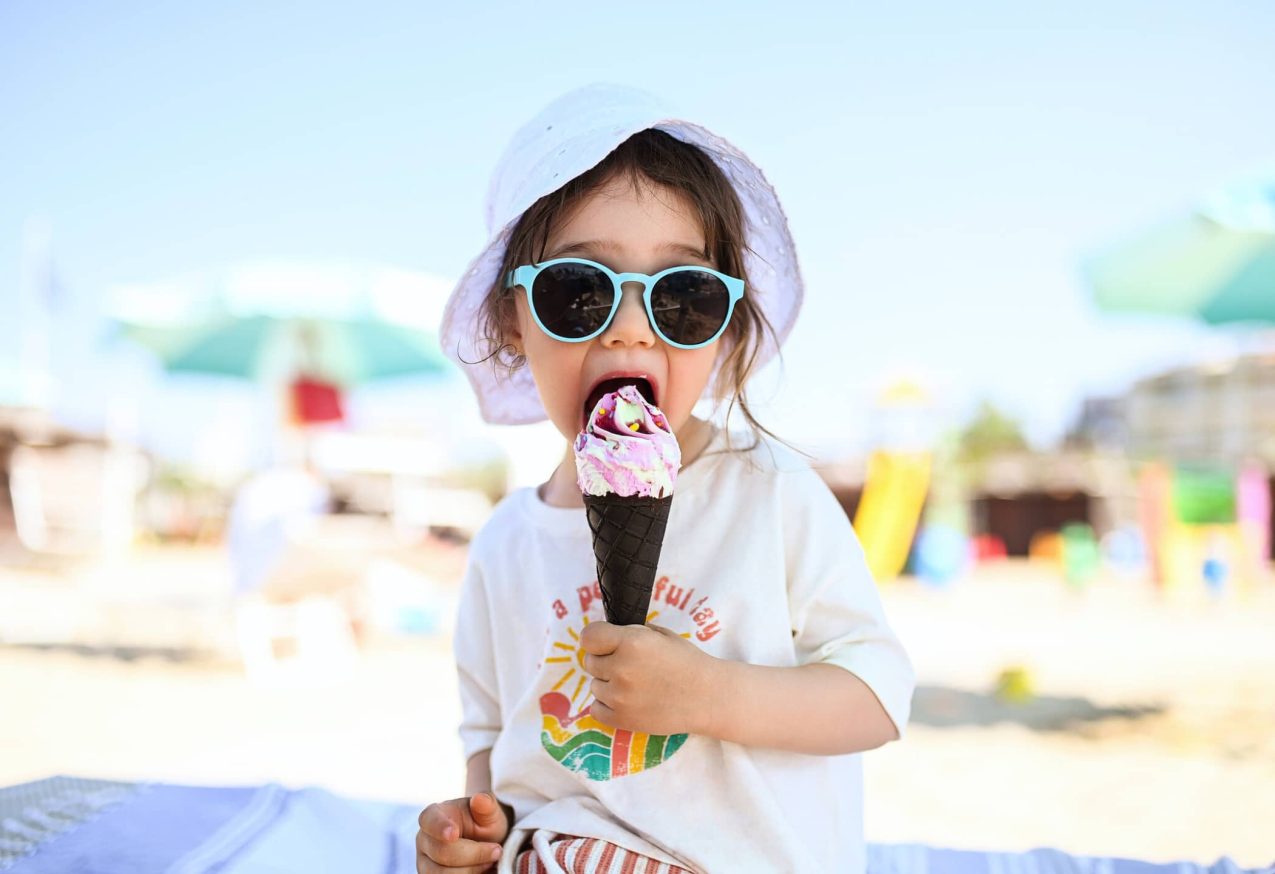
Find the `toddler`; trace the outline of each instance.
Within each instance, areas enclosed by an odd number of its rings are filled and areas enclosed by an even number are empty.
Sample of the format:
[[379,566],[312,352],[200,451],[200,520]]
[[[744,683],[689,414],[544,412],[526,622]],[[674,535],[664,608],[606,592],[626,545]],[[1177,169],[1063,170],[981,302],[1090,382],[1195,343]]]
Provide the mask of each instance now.
[[[488,423],[517,424],[549,419],[565,439],[563,460],[540,487],[517,490],[504,499],[471,544],[454,641],[463,711],[460,733],[467,761],[466,797],[430,804],[419,816],[417,871],[530,872],[861,872],[864,867],[861,753],[902,736],[915,680],[910,661],[887,623],[860,546],[842,508],[806,462],[755,421],[745,386],[790,333],[804,290],[784,212],[760,169],[727,141],[666,111],[648,94],[597,85],[561,97],[517,133],[493,175],[486,211],[491,240],[467,270],[449,300],[441,333],[444,349],[464,366]],[[629,384],[663,413],[680,447],[682,459],[646,625],[611,625],[606,618],[571,445],[601,394]],[[725,422],[737,411],[745,426],[735,433],[693,413],[700,399],[726,404]]]

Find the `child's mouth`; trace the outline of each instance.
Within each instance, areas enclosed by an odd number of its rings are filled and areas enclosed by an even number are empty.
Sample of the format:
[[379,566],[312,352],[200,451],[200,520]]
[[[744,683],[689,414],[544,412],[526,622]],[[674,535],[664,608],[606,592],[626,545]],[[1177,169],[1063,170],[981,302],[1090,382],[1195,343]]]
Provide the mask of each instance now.
[[649,380],[641,377],[617,377],[601,381],[590,391],[582,408],[582,429],[588,425],[592,414],[602,397],[607,394],[629,385],[635,386],[644,399],[652,405],[657,406],[654,390]]

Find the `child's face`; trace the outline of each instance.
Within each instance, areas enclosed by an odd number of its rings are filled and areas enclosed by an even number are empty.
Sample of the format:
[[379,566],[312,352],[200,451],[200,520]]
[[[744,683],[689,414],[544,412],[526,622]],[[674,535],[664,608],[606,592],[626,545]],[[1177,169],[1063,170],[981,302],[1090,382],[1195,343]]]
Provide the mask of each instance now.
[[[585,425],[588,396],[600,380],[613,376],[642,376],[650,382],[656,396],[650,399],[664,412],[674,433],[680,433],[709,380],[717,354],[717,343],[688,351],[667,345],[654,332],[646,315],[639,283],[626,283],[618,312],[604,334],[586,342],[568,343],[550,338],[538,328],[521,290],[515,297],[518,320],[517,343],[521,346],[549,418],[568,441]],[[654,274],[669,267],[687,265],[714,266],[704,258],[705,238],[699,222],[677,193],[643,181],[636,190],[627,177],[610,181],[590,196],[549,234],[543,258],[578,257],[596,261],[615,271]]]

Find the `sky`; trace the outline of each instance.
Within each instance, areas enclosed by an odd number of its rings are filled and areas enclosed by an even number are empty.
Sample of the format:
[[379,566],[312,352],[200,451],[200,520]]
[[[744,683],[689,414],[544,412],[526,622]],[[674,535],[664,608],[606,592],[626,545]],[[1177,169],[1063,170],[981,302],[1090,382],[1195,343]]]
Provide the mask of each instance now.
[[[785,366],[759,378],[760,415],[777,433],[830,454],[869,442],[879,427],[872,400],[888,380],[909,375],[930,386],[938,420],[955,423],[985,397],[1021,419],[1034,442],[1045,445],[1062,435],[1086,395],[1118,392],[1161,367],[1231,353],[1245,338],[1178,319],[1098,313],[1078,271],[1083,258],[1189,209],[1203,194],[1275,158],[1275,4],[1256,2],[905,3],[646,3],[615,10],[595,3],[364,4],[56,4],[2,0],[0,18],[0,386],[32,385],[18,352],[33,321],[23,297],[23,237],[47,228],[55,273],[50,401],[60,414],[86,427],[109,418],[112,397],[141,405],[142,439],[178,449],[205,415],[241,414],[257,405],[206,381],[163,377],[144,353],[103,345],[101,319],[113,289],[261,261],[387,265],[451,281],[486,242],[482,205],[490,172],[512,131],[557,94],[588,81],[612,81],[649,89],[742,148],[767,173],[787,210],[807,285],[805,307],[785,349]],[[394,404],[439,404],[438,397],[402,385]],[[463,384],[446,402],[474,411]]]

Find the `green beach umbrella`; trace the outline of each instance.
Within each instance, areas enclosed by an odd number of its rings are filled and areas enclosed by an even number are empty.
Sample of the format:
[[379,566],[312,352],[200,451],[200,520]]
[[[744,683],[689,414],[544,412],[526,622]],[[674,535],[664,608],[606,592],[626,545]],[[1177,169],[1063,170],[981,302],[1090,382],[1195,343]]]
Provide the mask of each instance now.
[[444,372],[448,366],[432,333],[371,319],[342,320],[288,319],[270,316],[248,316],[217,319],[201,325],[166,327],[122,323],[123,334],[156,352],[169,372],[203,373],[248,379],[264,379],[273,373],[304,372],[325,377],[340,384],[353,385],[384,378]]
[[432,329],[431,301],[440,301],[447,284],[403,271],[371,271],[344,266],[275,263],[240,266],[223,272],[146,286],[123,287],[114,297],[112,310],[119,333],[154,351],[169,372],[204,373],[266,382],[303,373],[347,386],[398,376],[440,374],[450,369]]
[[1191,316],[1212,324],[1244,322],[1275,324],[1275,172],[1264,178],[1225,190],[1207,198],[1193,214],[1161,225],[1095,256],[1083,266],[1098,306],[1111,311],[1149,312]]

